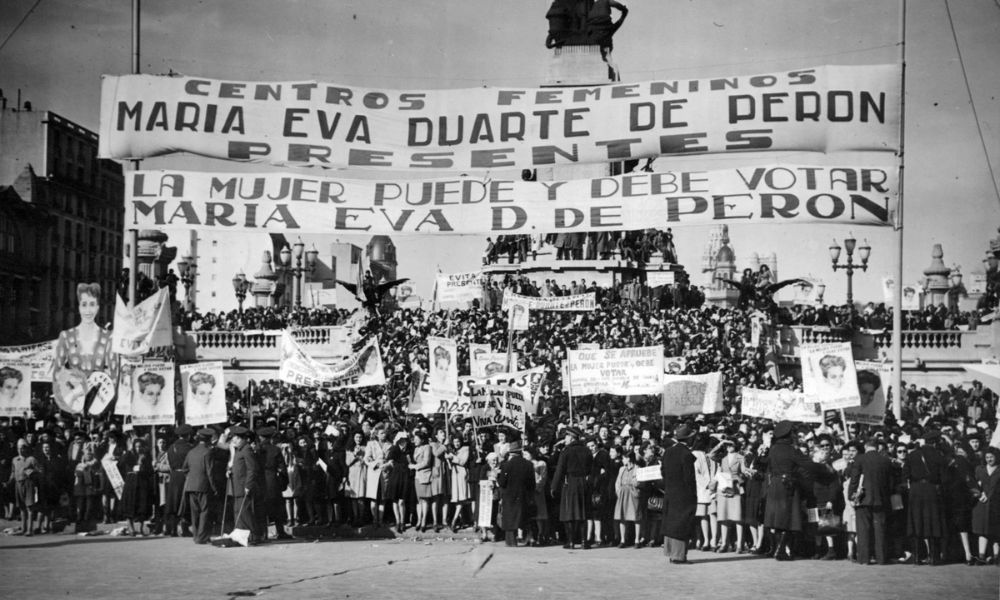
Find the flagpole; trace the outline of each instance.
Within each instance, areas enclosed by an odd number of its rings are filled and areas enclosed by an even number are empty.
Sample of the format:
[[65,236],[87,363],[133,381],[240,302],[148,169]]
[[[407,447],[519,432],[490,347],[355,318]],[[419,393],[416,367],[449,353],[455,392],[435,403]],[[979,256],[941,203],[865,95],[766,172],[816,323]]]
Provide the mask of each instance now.
[[902,417],[902,292],[904,241],[903,233],[904,187],[904,151],[905,131],[906,53],[905,48],[907,0],[901,0],[900,49],[901,76],[900,81],[900,117],[899,140],[898,197],[894,228],[896,239],[895,272],[895,282],[893,299],[892,342],[892,352],[893,368],[892,372],[893,414],[898,424]]

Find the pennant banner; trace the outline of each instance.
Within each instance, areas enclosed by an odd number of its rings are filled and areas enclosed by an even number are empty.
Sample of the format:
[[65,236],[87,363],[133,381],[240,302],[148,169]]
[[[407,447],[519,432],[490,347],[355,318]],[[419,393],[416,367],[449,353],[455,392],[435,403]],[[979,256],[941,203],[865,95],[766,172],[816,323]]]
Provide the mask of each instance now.
[[173,342],[171,325],[169,288],[160,288],[157,293],[130,309],[121,297],[117,295],[114,318],[114,328],[112,334],[112,351],[121,355],[132,356],[144,354],[153,348],[171,346]]
[[742,392],[741,412],[745,416],[765,418],[775,421],[786,420],[800,422],[819,423],[823,422],[823,412],[820,403],[800,392],[786,389],[774,390],[765,390],[743,387]]
[[693,414],[709,414],[723,411],[722,378],[721,372],[700,375],[663,375],[663,390],[661,398],[661,415],[668,416],[679,416]]
[[571,395],[578,396],[603,393],[617,395],[661,394],[663,389],[663,355],[662,346],[594,350],[568,350],[569,374]]
[[539,88],[477,88],[442,90],[385,90],[316,82],[240,82],[181,76],[132,75],[103,77],[98,158],[137,159],[180,152],[227,160],[357,169],[462,171],[584,163],[600,163],[666,155],[767,151],[861,151],[894,152],[899,146],[901,66],[881,65],[808,67],[786,72],[707,79],[651,81],[565,89]]
[[175,367],[173,362],[146,362],[138,365],[133,369],[131,385],[132,391],[131,408],[132,422],[133,426],[152,425],[174,425],[176,420],[175,405]]
[[449,274],[441,273],[436,274],[436,287],[437,301],[441,302],[452,301],[471,301],[477,299],[482,299],[484,287],[488,276],[480,271],[474,272]]
[[0,417],[27,417],[31,411],[31,384],[32,366],[28,363],[0,359]]
[[342,361],[329,365],[322,364],[311,357],[300,347],[289,331],[284,331],[280,343],[281,357],[278,378],[282,381],[301,386],[328,389],[355,388],[385,384],[384,368],[376,337],[372,337],[359,352]]
[[[898,161],[890,156],[880,166],[780,164],[741,168],[629,174],[620,176],[550,182],[456,179],[410,180],[352,180],[287,173],[208,173],[185,171],[134,171],[126,174],[126,220],[131,228],[312,233],[351,232],[362,234],[523,234],[634,230],[720,223],[820,223],[889,226],[898,200]],[[665,279],[653,281],[657,285],[672,283]]]
[[508,288],[504,292],[501,305],[501,310],[509,310],[513,307],[520,306],[530,310],[571,311],[594,311],[597,307],[596,296],[594,292],[566,296],[552,297],[533,297],[525,296],[514,293]]
[[451,402],[441,401],[431,394],[428,375],[422,372],[417,380],[421,383],[415,389],[406,413],[427,415],[444,413],[453,414],[470,415],[473,400],[486,395],[488,387],[501,387],[517,390],[521,397],[525,399],[527,414],[536,414],[538,407],[538,394],[545,377],[545,367],[535,367],[526,370],[509,373],[500,373],[486,378],[458,377],[457,399]]
[[860,406],[845,408],[844,413],[848,423],[856,423],[870,425],[882,425],[885,419],[887,402],[886,391],[891,383],[891,365],[873,361],[855,361],[855,365],[859,394],[861,401]]
[[192,425],[206,425],[226,422],[228,418],[226,407],[224,371],[223,362],[216,361],[202,363],[182,365],[180,371],[184,401],[184,407],[185,423]]
[[803,388],[804,393],[815,398],[822,403],[824,410],[860,406],[861,400],[858,391],[854,361],[850,342],[803,345],[800,350]]

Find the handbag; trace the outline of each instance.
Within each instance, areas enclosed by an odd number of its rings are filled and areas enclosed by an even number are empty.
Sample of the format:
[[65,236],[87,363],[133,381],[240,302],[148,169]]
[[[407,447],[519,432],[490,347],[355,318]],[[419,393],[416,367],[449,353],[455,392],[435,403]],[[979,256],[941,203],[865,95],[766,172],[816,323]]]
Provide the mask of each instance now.
[[841,516],[836,514],[832,509],[821,509],[818,511],[817,532],[821,535],[833,535],[844,531],[844,524]]
[[602,508],[604,504],[604,495],[600,492],[593,492],[591,499],[592,507],[596,509]]
[[648,511],[663,511],[663,496],[650,496],[647,500],[647,507]]

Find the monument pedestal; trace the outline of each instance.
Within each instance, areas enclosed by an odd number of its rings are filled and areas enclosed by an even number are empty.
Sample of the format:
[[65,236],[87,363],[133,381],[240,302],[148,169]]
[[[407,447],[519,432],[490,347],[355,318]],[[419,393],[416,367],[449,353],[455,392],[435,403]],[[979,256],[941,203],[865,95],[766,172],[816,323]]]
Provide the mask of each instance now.
[[611,83],[608,64],[602,59],[600,47],[596,45],[569,45],[553,49],[553,55],[548,64],[544,87],[581,86],[593,86]]

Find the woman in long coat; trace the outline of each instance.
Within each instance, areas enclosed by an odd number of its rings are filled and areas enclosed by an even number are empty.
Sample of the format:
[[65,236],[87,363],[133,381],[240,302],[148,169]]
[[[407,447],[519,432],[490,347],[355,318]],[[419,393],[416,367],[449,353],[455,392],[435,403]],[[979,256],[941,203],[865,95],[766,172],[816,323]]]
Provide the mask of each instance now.
[[[133,536],[143,534],[144,522],[149,519],[152,513],[153,491],[153,471],[152,460],[143,440],[138,438],[133,441],[132,450],[124,453],[118,467],[124,479],[124,487],[122,495],[121,508],[123,514],[127,519],[130,532]],[[140,525],[137,533],[135,526],[135,520]]]
[[938,541],[944,534],[944,523],[939,489],[943,481],[945,462],[943,456],[936,446],[940,438],[940,432],[932,431],[924,435],[925,445],[910,452],[904,465],[903,476],[909,483],[909,502],[907,518],[907,535],[914,539],[914,560],[918,559],[921,539],[926,544],[928,555],[927,563],[937,565],[939,552]]
[[344,492],[345,496],[351,500],[354,525],[359,526],[364,522],[364,495],[366,491],[367,468],[364,461],[366,446],[364,434],[360,432],[356,432],[345,450],[345,464],[347,468],[347,481]]
[[[451,448],[444,455],[449,471],[448,477],[449,487],[448,496],[449,504],[452,508],[452,515],[450,520],[452,532],[458,532],[463,506],[469,503],[472,499],[470,487],[468,465],[470,457],[470,450],[464,439],[457,435],[451,438],[450,444]],[[446,520],[448,515],[444,515]]]
[[394,443],[387,449],[381,470],[388,473],[384,489],[384,500],[392,503],[396,524],[396,532],[401,533],[405,530],[406,502],[409,495],[409,473],[410,462],[408,450],[409,436],[404,432],[398,432],[394,439]]
[[621,453],[622,465],[618,472],[615,483],[616,494],[617,498],[612,517],[619,522],[620,542],[618,548],[626,548],[626,528],[630,522],[634,527],[634,543],[638,545],[640,539],[639,498],[639,490],[636,472],[636,467],[631,453]]
[[778,539],[774,549],[775,560],[793,560],[788,548],[791,541],[788,535],[803,531],[802,496],[801,486],[805,484],[810,485],[812,476],[818,475],[824,467],[813,462],[794,446],[791,439],[793,427],[790,421],[782,421],[775,427],[772,445],[768,457],[768,472],[771,478],[768,484],[763,526],[774,529]]
[[972,512],[972,533],[978,536],[978,552],[977,563],[986,564],[987,543],[992,543],[994,560],[1000,555],[1000,449],[990,447],[985,450],[984,458],[985,464],[977,466],[975,470],[975,478],[981,491],[980,497]]
[[371,502],[371,509],[375,527],[382,526],[385,501],[384,490],[388,477],[383,468],[387,463],[387,454],[392,445],[388,439],[388,433],[385,426],[381,425],[375,428],[375,438],[368,441],[365,449],[364,462],[367,469],[366,473],[364,497]]
[[[417,501],[417,530],[423,533],[428,527],[428,515],[433,496],[432,485],[434,457],[431,447],[428,442],[428,435],[418,428],[413,433],[413,462],[409,467],[414,470],[414,477]],[[430,520],[435,526],[433,513]]]
[[433,458],[431,473],[431,491],[430,506],[431,520],[434,525],[435,532],[439,532],[445,525],[447,521],[447,507],[449,489],[448,478],[450,467],[445,458],[448,449],[446,444],[447,436],[444,429],[436,429],[435,434],[435,439],[429,444]]

